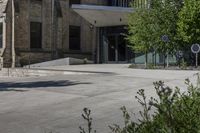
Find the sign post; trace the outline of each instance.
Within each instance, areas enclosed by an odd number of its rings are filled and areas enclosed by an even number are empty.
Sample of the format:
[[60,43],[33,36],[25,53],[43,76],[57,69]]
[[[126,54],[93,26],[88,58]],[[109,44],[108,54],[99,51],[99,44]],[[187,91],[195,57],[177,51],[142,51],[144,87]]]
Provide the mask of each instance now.
[[195,66],[198,67],[198,54],[200,51],[200,45],[196,43],[197,44],[193,44],[191,47],[192,54],[193,52],[196,56],[196,61]]
[[198,67],[198,53],[196,53],[196,67]]

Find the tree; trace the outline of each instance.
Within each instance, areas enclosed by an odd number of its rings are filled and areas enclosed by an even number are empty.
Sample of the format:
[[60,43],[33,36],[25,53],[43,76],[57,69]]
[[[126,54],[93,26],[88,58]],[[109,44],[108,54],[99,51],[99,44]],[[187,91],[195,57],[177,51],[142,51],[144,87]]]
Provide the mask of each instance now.
[[184,0],[184,4],[183,7],[180,12],[178,16],[179,18],[177,25],[178,25],[178,34],[180,38],[184,45],[183,46],[185,47],[190,46],[194,43],[200,43],[200,1],[198,0]]
[[148,19],[149,19],[151,14],[150,13],[147,9],[144,8],[136,10],[136,12],[132,13],[129,18],[129,25],[128,29],[129,29],[128,39],[131,45],[130,45],[135,51],[145,53],[145,66],[147,66],[147,65],[148,55],[147,57],[148,52],[152,49],[152,40],[150,39],[154,39],[151,36],[152,33],[149,27],[153,26]]
[[[132,7],[135,8],[135,12],[131,13],[129,16],[129,22],[128,24],[129,34],[126,36],[130,43],[130,47],[132,47],[136,52],[140,52],[145,53],[145,64],[147,64],[147,53],[151,51],[156,51],[161,54],[165,54],[165,58],[168,53],[173,54],[177,48],[176,41],[175,39],[177,26],[178,13],[180,9],[181,5],[181,4],[180,0],[151,0],[151,3],[145,2],[146,6],[135,6],[135,3],[132,4]],[[162,43],[161,37],[164,35],[168,35],[170,39],[170,42],[166,45],[163,41]]]

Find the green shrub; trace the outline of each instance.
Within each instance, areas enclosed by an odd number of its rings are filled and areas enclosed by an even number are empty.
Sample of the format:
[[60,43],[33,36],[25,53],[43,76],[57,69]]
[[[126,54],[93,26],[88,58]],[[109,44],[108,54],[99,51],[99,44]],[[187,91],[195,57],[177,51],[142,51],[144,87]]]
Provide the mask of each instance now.
[[[127,67],[130,68],[145,68],[145,66],[144,66],[140,64],[131,64]],[[154,64],[150,63],[148,63],[146,67],[147,70],[148,69],[157,69],[157,68]]]
[[136,68],[139,67],[135,64],[131,64],[127,67],[130,68]]
[[[92,132],[96,133],[96,130],[93,131],[92,126],[92,125],[91,110],[87,108],[85,108],[84,107],[82,116],[85,121],[87,121],[87,133],[92,133]],[[81,126],[78,128],[80,129],[80,133],[86,133],[86,129]]]
[[151,63],[147,64],[146,70],[147,69],[156,69],[157,68],[154,64]]
[[[187,92],[181,92],[179,88],[177,87],[173,89],[164,85],[163,81],[156,82],[154,83],[155,89],[158,99],[152,97],[148,100],[143,89],[139,90],[137,94],[136,98],[143,109],[139,112],[141,117],[139,118],[139,122],[132,120],[130,115],[127,110],[126,107],[122,107],[121,109],[123,113],[124,121],[124,127],[120,127],[119,125],[115,124],[109,127],[113,133],[200,133],[200,98],[199,75],[198,77],[198,81],[197,85],[193,85],[188,79],[185,82],[187,86]],[[151,112],[154,111],[154,113]]]
[[187,66],[187,62],[183,61],[185,60],[183,58],[180,63],[180,69],[185,70],[186,70],[188,65]]

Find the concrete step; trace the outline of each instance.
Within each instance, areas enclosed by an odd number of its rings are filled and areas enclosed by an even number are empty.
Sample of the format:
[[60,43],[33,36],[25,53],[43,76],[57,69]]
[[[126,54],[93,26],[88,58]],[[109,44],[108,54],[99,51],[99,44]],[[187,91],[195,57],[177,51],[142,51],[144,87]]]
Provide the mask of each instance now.
[[74,75],[81,74],[79,75],[86,74],[91,74],[93,73],[83,72],[72,71],[62,70],[55,70],[39,69],[35,69],[31,68],[33,69],[21,68],[4,68],[0,70],[0,76],[15,77],[24,77],[39,76],[45,76],[60,75]]
[[25,66],[25,68],[30,68],[28,67],[32,68],[45,67],[54,66],[58,66],[73,65],[88,64],[93,64],[93,62],[86,59],[79,59],[68,57],[69,58],[65,58],[53,60],[40,63],[34,64],[29,65],[31,66]]

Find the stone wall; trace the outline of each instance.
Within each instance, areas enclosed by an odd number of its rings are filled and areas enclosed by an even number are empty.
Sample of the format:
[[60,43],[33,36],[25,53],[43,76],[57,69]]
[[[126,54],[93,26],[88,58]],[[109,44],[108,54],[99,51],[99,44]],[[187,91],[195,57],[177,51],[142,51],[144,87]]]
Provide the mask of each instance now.
[[6,14],[6,21],[5,19],[6,25],[6,32],[3,34],[6,34],[6,38],[5,42],[6,40],[6,45],[5,50],[3,54],[4,67],[10,67],[12,62],[12,55],[11,50],[12,52],[11,48],[12,38],[12,27],[11,29],[12,25],[12,14],[11,5],[11,1],[8,1],[7,9]]
[[[54,8],[53,10],[51,0],[42,0],[41,4],[39,1],[31,0],[19,0],[19,13],[16,13],[15,22],[15,43],[16,53],[17,57],[16,58],[18,63],[28,61],[31,55],[32,62],[39,62],[56,58],[60,58],[68,56],[75,57],[92,59],[92,55],[94,52],[96,44],[96,37],[95,28],[91,28],[91,25],[85,20],[71,9],[69,4],[69,0],[60,0],[61,9],[62,13],[62,17],[51,14],[56,13]],[[42,49],[33,49],[35,50],[30,49],[30,21],[37,22],[42,22]],[[81,26],[81,50],[74,52],[69,49],[69,25],[77,26]],[[4,55],[4,59],[6,63],[11,62],[11,22],[12,22],[10,18],[11,14],[11,4],[9,4],[7,11],[8,20],[7,21],[7,32],[6,51]],[[107,2],[107,0],[82,0],[81,4],[90,4],[105,5]]]
[[[14,14],[16,15],[15,22],[15,46],[16,50],[20,49],[21,50],[29,50],[30,48],[30,35],[29,28],[30,25],[29,18],[30,20],[29,15],[29,2],[26,0],[20,0],[19,3],[19,13]],[[16,51],[17,53],[18,55],[18,51]]]
[[32,64],[40,62],[48,61],[51,60],[51,52],[33,52],[29,51],[31,52],[23,51],[25,52],[20,52],[20,56],[18,56],[18,63],[17,61],[16,66],[22,67],[26,65],[29,65],[29,63]]

